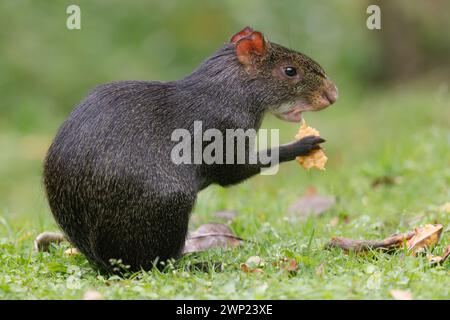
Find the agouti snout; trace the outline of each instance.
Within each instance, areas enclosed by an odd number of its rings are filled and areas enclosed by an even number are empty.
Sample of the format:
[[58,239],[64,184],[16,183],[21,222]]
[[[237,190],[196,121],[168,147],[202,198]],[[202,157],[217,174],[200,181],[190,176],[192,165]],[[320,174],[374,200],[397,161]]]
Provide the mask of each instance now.
[[[171,140],[173,131],[182,128],[192,133],[194,122],[201,121],[204,129],[214,129],[224,133],[228,129],[258,129],[265,114],[269,112],[287,121],[300,121],[302,112],[322,109],[337,101],[337,89],[319,65],[307,56],[266,40],[261,33],[247,27],[236,35],[188,76],[180,80],[165,83],[146,81],[121,81],[98,86],[80,103],[62,125],[49,150],[45,161],[44,174],[45,189],[54,218],[69,240],[92,262],[109,271],[116,271],[110,262],[119,259],[133,270],[150,269],[156,262],[178,257],[181,253],[187,231],[189,219],[198,191],[213,183],[226,186],[238,183],[260,172],[266,164],[260,161],[259,154],[255,154],[256,163],[232,164],[175,164],[169,156],[176,142]],[[319,137],[307,137],[268,151],[279,155],[279,163],[289,161],[316,150],[324,140]],[[247,146],[244,152],[252,152]]]
[[336,86],[328,79],[326,81],[326,87],[324,90],[323,94],[325,97],[329,102],[329,104],[333,104],[337,100],[338,96],[338,90]]

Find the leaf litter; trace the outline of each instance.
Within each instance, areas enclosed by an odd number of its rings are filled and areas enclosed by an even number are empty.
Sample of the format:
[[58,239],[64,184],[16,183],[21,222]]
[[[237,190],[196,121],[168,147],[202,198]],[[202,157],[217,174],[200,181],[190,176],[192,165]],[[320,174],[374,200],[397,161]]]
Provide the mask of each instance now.
[[223,224],[213,223],[209,223],[207,224],[201,225],[198,229],[192,232],[188,233],[187,237],[183,251],[183,254],[204,251],[208,249],[215,248],[233,248],[238,246],[242,244],[244,240],[241,238],[236,236],[228,226]]
[[[413,256],[417,256],[419,253],[423,253],[432,248],[439,242],[443,229],[442,224],[428,224],[424,226],[416,228],[412,231],[402,234],[394,234],[382,240],[357,240],[349,238],[339,237],[333,237],[325,246],[326,249],[339,248],[347,252],[364,252],[376,249],[388,250],[401,248],[406,246],[408,253]],[[450,245],[448,245],[445,250],[442,256],[434,256],[428,253],[427,258],[431,264],[442,264],[450,254]]]

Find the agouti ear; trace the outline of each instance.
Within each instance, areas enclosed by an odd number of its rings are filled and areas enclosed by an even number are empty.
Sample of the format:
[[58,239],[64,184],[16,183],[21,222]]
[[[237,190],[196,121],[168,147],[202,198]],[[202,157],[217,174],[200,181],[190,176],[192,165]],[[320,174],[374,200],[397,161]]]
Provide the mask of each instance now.
[[266,45],[265,40],[262,33],[255,31],[237,41],[236,46],[236,54],[238,59],[242,64],[247,65],[251,64],[257,56],[263,56],[266,51]]
[[247,26],[242,30],[234,35],[233,36],[230,40],[231,43],[238,43],[236,42],[243,38],[250,35],[253,31],[253,29]]

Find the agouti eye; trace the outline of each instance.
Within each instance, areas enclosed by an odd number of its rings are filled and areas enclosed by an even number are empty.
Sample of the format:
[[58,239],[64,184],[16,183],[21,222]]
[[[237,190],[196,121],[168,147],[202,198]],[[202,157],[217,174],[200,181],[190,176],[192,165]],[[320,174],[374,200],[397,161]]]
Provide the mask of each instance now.
[[291,77],[295,77],[293,76],[297,75],[297,70],[293,67],[286,67],[284,70],[284,74],[285,72],[286,76]]

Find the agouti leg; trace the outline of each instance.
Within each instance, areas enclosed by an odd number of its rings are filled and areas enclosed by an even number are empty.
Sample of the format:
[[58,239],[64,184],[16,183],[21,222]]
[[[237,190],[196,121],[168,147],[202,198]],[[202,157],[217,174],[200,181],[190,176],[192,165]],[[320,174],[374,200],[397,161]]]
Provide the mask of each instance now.
[[[267,168],[283,162],[294,160],[297,156],[305,156],[315,150],[320,149],[319,144],[326,140],[316,136],[307,136],[297,141],[279,146],[279,147],[260,152],[257,157],[257,164],[247,164],[221,165],[218,169],[216,175],[217,182],[222,186],[226,186],[236,184],[241,182],[261,172],[262,168]],[[273,158],[271,162],[267,163],[262,162],[263,157]],[[277,161],[273,156],[278,152],[278,161],[274,163],[272,161]]]
[[128,271],[137,271],[141,269],[150,270],[156,262],[165,261],[172,258],[178,258],[181,254],[185,241],[188,226],[189,216],[195,201],[195,194],[178,193],[167,190],[165,194],[158,197],[154,195],[147,198],[140,198],[136,206],[128,208],[124,211],[119,210],[109,212],[108,217],[104,216],[101,222],[99,221],[95,228],[91,230],[90,242],[95,261],[108,270],[115,271],[114,260],[121,260],[121,264],[130,266]]

